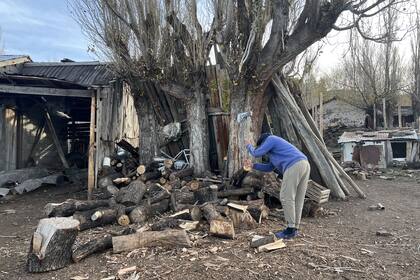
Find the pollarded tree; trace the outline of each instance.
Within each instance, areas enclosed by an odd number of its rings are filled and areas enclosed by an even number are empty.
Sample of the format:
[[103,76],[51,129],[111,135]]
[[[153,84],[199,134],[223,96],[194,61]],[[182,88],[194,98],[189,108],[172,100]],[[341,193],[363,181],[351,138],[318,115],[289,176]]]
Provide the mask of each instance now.
[[[375,16],[394,3],[396,0],[333,0],[329,1],[297,0],[293,1],[287,0],[258,1],[244,0],[214,0],[214,11],[216,26],[216,42],[227,69],[232,86],[231,91],[229,137],[230,142],[228,155],[229,165],[229,175],[239,169],[247,155],[245,144],[246,140],[255,140],[260,132],[266,105],[269,99],[265,90],[273,75],[313,44],[323,38],[333,29],[339,30],[356,29],[366,37],[377,39],[363,30],[363,24],[365,20]],[[251,112],[249,119],[242,118],[244,112]],[[342,19],[337,24],[337,19],[342,15]]]
[[145,161],[150,160],[157,151],[159,142],[156,133],[156,122],[154,118],[153,109],[147,95],[153,94],[157,87],[177,98],[184,100],[188,119],[191,156],[191,163],[198,175],[208,169],[208,135],[206,99],[207,89],[205,68],[209,55],[213,33],[210,25],[203,27],[198,18],[199,11],[196,1],[152,1],[130,0],[119,1],[111,0],[80,0],[75,8],[79,22],[91,39],[94,45],[99,46],[101,51],[113,64],[122,77],[127,78],[132,87],[141,126],[140,140],[141,154]]

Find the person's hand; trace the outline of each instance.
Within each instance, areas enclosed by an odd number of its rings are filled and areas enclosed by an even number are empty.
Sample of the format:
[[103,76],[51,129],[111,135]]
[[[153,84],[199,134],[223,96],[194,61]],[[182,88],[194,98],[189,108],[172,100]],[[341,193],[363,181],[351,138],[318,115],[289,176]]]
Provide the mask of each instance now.
[[251,170],[253,168],[253,164],[251,160],[249,159],[245,159],[244,162],[244,169],[247,170]]
[[245,139],[245,144],[246,146],[251,145],[253,146],[252,142],[248,139],[246,141]]

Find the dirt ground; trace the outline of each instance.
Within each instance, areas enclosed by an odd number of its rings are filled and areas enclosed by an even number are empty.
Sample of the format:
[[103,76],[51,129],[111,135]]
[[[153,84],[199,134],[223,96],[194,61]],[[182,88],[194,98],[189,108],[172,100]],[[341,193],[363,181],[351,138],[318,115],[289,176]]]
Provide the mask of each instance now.
[[[378,178],[358,182],[369,197],[365,200],[354,198],[344,202],[329,202],[325,207],[330,214],[317,218],[304,218],[300,237],[286,243],[287,247],[270,253],[255,253],[247,244],[254,233],[264,234],[282,228],[282,222],[277,220],[266,220],[257,230],[240,232],[235,240],[224,240],[199,234],[194,236],[196,240],[194,248],[166,250],[160,248],[137,250],[129,253],[115,254],[108,252],[93,256],[60,270],[41,274],[30,274],[25,271],[26,254],[29,246],[30,237],[42,215],[43,206],[48,202],[59,202],[69,198],[83,198],[86,194],[75,187],[41,189],[31,193],[0,202],[0,279],[69,279],[75,276],[80,276],[97,279],[116,275],[119,269],[135,265],[140,279],[287,279],[419,279],[420,269],[420,194],[419,174],[414,177],[398,177],[393,180],[385,180]],[[104,233],[104,229],[95,229],[80,233],[79,242]],[[367,211],[368,206],[380,202],[387,208],[383,211]],[[394,235],[386,237],[376,235],[377,230],[386,230]],[[128,279],[127,275],[120,279]]]

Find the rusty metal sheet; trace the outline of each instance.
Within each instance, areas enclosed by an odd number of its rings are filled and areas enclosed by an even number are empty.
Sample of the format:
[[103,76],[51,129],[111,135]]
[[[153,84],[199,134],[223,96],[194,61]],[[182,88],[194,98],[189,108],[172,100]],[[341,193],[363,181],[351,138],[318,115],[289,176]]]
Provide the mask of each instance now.
[[374,168],[383,167],[383,161],[382,163],[383,155],[383,146],[379,145],[367,145],[369,146],[364,146],[360,147],[360,162],[362,167],[365,168],[370,169]]

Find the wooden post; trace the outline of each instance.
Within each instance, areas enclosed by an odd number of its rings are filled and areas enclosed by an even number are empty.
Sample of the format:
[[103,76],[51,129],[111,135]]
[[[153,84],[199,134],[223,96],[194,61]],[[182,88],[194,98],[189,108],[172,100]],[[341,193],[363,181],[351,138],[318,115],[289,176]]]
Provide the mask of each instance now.
[[319,106],[319,129],[321,137],[322,139],[323,137],[323,132],[324,128],[323,119],[323,93],[321,90],[319,98],[320,105]]
[[377,116],[376,107],[376,103],[374,103],[373,106],[373,129],[376,130],[377,126]]
[[402,128],[402,119],[401,110],[401,106],[399,103],[398,108],[398,120],[399,128]]
[[95,166],[94,162],[95,148],[95,132],[96,110],[96,94],[94,94],[91,98],[91,105],[90,114],[91,112],[90,121],[89,146],[88,170],[88,200],[90,200],[95,183]]
[[386,112],[386,102],[385,98],[382,99],[383,103],[383,115],[384,125],[384,129],[388,129],[387,119]]
[[63,150],[56,133],[52,122],[51,117],[47,109],[45,109],[45,118],[50,134],[55,145],[58,153],[63,165],[65,168],[69,168],[69,166],[64,154]]

